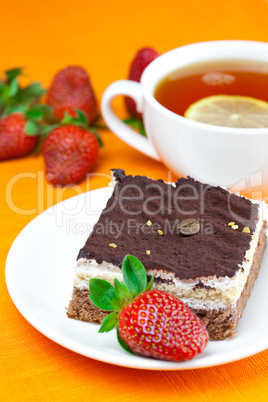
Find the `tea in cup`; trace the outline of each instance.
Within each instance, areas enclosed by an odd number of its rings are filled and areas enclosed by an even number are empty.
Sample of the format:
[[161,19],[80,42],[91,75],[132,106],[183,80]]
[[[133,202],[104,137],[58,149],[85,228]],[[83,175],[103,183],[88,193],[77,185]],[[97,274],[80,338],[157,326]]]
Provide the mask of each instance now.
[[[233,188],[239,183],[243,181],[252,186],[251,177],[261,177],[261,187],[268,186],[268,109],[266,103],[268,99],[268,44],[259,42],[245,41],[212,41],[187,45],[170,51],[158,57],[143,72],[140,83],[127,80],[118,81],[110,85],[104,93],[102,100],[102,114],[109,128],[120,138],[141,152],[163,163],[178,176],[189,176],[213,185],[221,185]],[[220,114],[221,107],[216,103],[223,100],[218,97],[228,97],[227,108],[230,107],[230,97],[238,96],[245,100],[253,100],[252,109],[256,103],[263,109],[256,118],[257,125],[241,126],[238,114],[232,113],[233,126],[214,124],[212,120],[206,121],[191,119],[201,113],[201,119],[208,107],[217,106]],[[112,99],[118,95],[127,95],[135,100],[138,111],[142,113],[147,137],[143,137],[126,125],[117,117],[112,108]],[[207,105],[197,104],[206,98]]]

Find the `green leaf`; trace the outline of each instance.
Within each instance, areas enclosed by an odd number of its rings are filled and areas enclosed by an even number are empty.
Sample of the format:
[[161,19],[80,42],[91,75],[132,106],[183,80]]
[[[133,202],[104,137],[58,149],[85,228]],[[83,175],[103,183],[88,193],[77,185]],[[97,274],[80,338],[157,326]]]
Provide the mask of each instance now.
[[98,307],[104,310],[111,311],[118,311],[122,309],[118,302],[115,296],[115,289],[111,284],[104,280],[95,278],[89,280],[89,289],[90,293],[89,297],[93,304]]
[[127,255],[124,259],[122,264],[122,268],[124,281],[132,295],[135,297],[144,291],[147,285],[147,276],[146,271],[142,263],[135,257],[131,255]]
[[138,131],[141,135],[146,136],[146,134],[142,120],[134,118],[126,118],[128,119],[124,119],[123,122],[133,128],[133,129]]
[[96,127],[91,127],[90,126],[89,131],[94,134],[98,142],[99,147],[102,148],[104,147],[104,145],[100,135],[96,129],[94,128]]
[[42,125],[41,131],[41,135],[44,140],[47,136],[48,136],[50,132],[59,127],[60,127],[60,124],[55,124],[53,125]]
[[27,110],[25,113],[26,118],[27,118],[38,121],[45,118],[45,115],[50,112],[51,108],[50,106],[41,104],[39,104],[32,107],[32,108]]
[[10,114],[19,113],[24,113],[25,111],[25,106],[23,105],[20,105],[16,106],[11,106],[6,108],[1,116],[2,117],[4,117]]
[[2,98],[4,101],[5,103],[9,98],[9,86],[7,85],[6,84],[3,88],[2,94]]
[[92,133],[93,134],[94,134],[98,142],[99,147],[103,147],[103,143],[100,135],[97,131],[95,127],[90,127],[87,118],[83,111],[76,109],[76,114],[77,112],[78,117],[73,117],[66,111],[62,120],[61,119],[61,124],[65,125],[72,124],[82,128],[86,129]]
[[29,110],[25,113],[26,118],[38,121],[42,119],[43,117],[43,113],[42,111],[38,109],[33,108]]
[[14,97],[17,93],[19,89],[19,86],[16,78],[14,78],[11,82],[9,88],[9,97]]
[[65,111],[63,119],[61,120],[61,124],[74,124],[74,122],[76,119],[70,115],[67,111]]
[[77,109],[76,108],[77,117],[74,117],[70,115],[68,111],[65,111],[64,117],[63,118],[61,122],[61,124],[73,124],[83,128],[87,128],[88,130],[89,126],[88,121],[86,115],[81,110]]
[[118,281],[119,280],[115,278],[114,282],[115,292],[115,296],[118,301],[122,307],[127,304],[131,302],[133,298],[132,295],[125,284],[125,283]]
[[87,128],[88,126],[88,121],[87,117],[84,112],[78,109],[76,109],[76,112],[78,116],[78,120],[82,123],[81,124],[86,126]]
[[25,127],[25,131],[28,136],[35,136],[39,134],[40,127],[39,126],[37,123],[31,120],[28,120]]
[[0,80],[0,94],[2,94],[4,87],[5,86],[3,82]]
[[42,87],[40,83],[34,83],[24,88],[19,88],[19,90],[16,97],[16,101],[19,103],[23,103],[28,105],[29,106],[30,106],[38,102],[42,95],[46,92]]
[[26,87],[22,90],[24,94],[24,96],[30,97],[40,97],[47,91],[42,87],[41,83],[37,82],[35,83],[33,83]]
[[144,136],[146,136],[146,134],[144,126],[142,122],[141,121],[140,128],[140,134]]
[[130,348],[126,345],[124,341],[123,341],[119,332],[119,328],[117,326],[117,338],[120,345],[125,351],[132,355],[134,355],[134,354]]
[[137,121],[137,119],[131,118],[127,118],[122,121],[126,124],[132,125],[136,123]]
[[111,313],[105,317],[102,323],[101,327],[98,332],[100,333],[112,331],[111,330],[117,325],[118,321],[118,312],[113,312]]
[[151,289],[153,285],[154,279],[154,275],[153,273],[150,281],[147,285],[145,289],[145,291],[147,291],[151,290]]
[[26,118],[27,118],[38,121],[44,118],[45,113],[47,113],[50,109],[50,107],[46,105],[36,105],[30,109],[28,109],[25,113]]
[[32,155],[37,156],[40,154],[42,149],[44,140],[41,135],[38,136],[38,140],[37,144],[32,153]]
[[[39,110],[42,112],[42,119],[46,122],[51,120],[50,117],[51,117],[53,113],[53,109],[49,105],[43,104],[36,104],[34,107],[34,109]],[[52,125],[52,122],[51,123]]]
[[9,83],[15,78],[17,78],[20,74],[21,76],[23,68],[19,67],[21,68],[17,68],[11,69],[6,71],[5,74],[8,84]]

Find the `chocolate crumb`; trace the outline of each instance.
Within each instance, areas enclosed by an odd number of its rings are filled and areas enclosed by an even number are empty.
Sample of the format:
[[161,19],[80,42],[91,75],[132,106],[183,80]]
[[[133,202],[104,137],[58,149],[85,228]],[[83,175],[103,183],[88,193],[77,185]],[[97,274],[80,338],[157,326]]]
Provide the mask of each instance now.
[[194,287],[193,289],[195,290],[196,289],[201,288],[215,290],[215,288],[208,285],[205,285],[203,282],[199,281]]

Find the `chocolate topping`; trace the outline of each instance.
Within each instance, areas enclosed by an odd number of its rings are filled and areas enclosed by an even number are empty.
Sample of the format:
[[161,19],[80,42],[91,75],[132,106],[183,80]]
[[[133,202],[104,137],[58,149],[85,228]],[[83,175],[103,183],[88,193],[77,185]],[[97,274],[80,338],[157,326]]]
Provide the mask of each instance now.
[[[248,226],[252,235],[255,231],[258,215],[258,205],[245,198],[229,192],[221,187],[215,187],[201,183],[190,178],[180,178],[175,185],[167,184],[160,180],[155,181],[143,176],[126,176],[124,171],[120,169],[113,169],[112,173],[116,180],[114,191],[85,245],[79,252],[78,258],[94,258],[99,263],[106,261],[120,267],[125,254],[131,254],[139,258],[147,269],[171,271],[180,279],[192,279],[204,276],[233,277],[245,258],[245,253],[249,249],[252,236],[242,232],[243,227]],[[200,232],[192,236],[179,236],[178,231],[178,223],[187,218],[196,218],[200,225]],[[227,224],[234,220],[240,229],[234,230]],[[112,248],[108,246],[114,242],[118,247]],[[146,250],[150,250],[150,255],[146,255]],[[151,226],[147,225],[148,220],[152,222]]]
[[111,169],[111,172],[113,176],[116,180],[117,182],[121,182],[125,179],[126,175],[125,176],[125,171],[121,169]]

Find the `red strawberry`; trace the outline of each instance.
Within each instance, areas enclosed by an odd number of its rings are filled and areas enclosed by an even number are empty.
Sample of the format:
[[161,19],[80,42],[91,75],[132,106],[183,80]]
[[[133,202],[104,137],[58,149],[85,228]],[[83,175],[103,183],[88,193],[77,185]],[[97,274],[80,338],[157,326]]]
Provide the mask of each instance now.
[[197,316],[180,300],[174,296],[163,291],[157,290],[151,290],[140,295],[133,300],[133,302],[124,307],[119,315],[118,325],[120,336],[129,348],[137,354],[145,356],[149,356],[161,359],[177,361],[182,360],[189,360],[201,353],[208,341],[208,335],[205,327]]
[[76,66],[69,66],[56,74],[48,91],[47,104],[53,108],[55,117],[60,120],[63,118],[66,111],[72,116],[76,116],[76,109],[79,109],[85,113],[89,121],[92,122],[97,118],[97,105],[95,96],[87,72],[82,67]]
[[[140,82],[141,76],[145,68],[156,58],[160,55],[157,51],[150,47],[146,47],[139,50],[136,55],[131,65],[129,74],[128,79],[133,81]],[[142,117],[141,113],[137,113],[136,104],[134,100],[128,97],[125,97],[125,103],[127,108],[129,112],[132,117],[141,119]]]
[[83,179],[96,163],[98,156],[98,142],[94,134],[93,134],[87,129],[81,128],[73,124],[62,126],[60,126],[52,130],[49,135],[45,140],[43,146],[43,151],[45,162],[47,178],[51,183],[55,185],[57,184],[64,185],[72,183],[77,183]]
[[123,275],[125,283],[115,279],[115,288],[107,282],[100,279],[91,279],[89,284],[90,294],[90,300],[98,307],[104,310],[114,311],[104,318],[99,332],[107,332],[117,326],[119,344],[128,351],[138,355],[173,361],[187,360],[191,359],[202,352],[208,342],[208,333],[204,325],[200,320],[181,300],[166,292],[158,290],[151,290],[153,279],[147,286],[147,278],[145,269],[139,260],[133,256],[127,255],[124,260],[122,266]]
[[38,140],[38,136],[28,136],[26,133],[25,128],[27,121],[22,113],[14,113],[6,116],[0,120],[0,160],[18,157],[29,154],[33,151],[37,144]]

